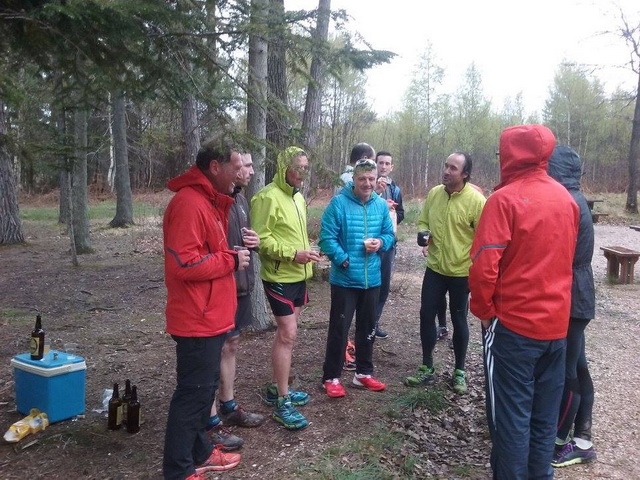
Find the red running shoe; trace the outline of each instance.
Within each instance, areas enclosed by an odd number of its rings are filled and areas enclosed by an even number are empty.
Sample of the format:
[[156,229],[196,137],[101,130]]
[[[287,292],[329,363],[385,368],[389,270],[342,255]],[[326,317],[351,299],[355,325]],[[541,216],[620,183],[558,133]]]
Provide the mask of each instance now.
[[335,378],[330,380],[326,380],[324,383],[324,387],[327,394],[330,398],[337,398],[344,397],[346,394],[345,390],[338,378]]
[[198,475],[211,471],[224,471],[229,470],[235,467],[240,463],[241,455],[234,453],[224,453],[216,446],[215,446],[210,456],[203,464],[196,466],[195,470]]
[[379,381],[370,375],[366,375],[358,377],[357,373],[353,379],[352,384],[354,387],[363,389],[365,388],[372,391],[381,391],[385,390],[386,386],[385,384]]
[[345,353],[345,363],[355,363],[355,347],[354,342],[348,340]]

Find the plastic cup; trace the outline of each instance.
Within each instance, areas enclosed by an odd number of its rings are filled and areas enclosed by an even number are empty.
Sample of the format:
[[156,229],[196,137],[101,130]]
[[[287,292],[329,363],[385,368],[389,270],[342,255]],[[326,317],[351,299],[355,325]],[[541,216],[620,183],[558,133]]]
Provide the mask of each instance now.
[[367,252],[370,252],[372,248],[372,245],[375,240],[374,238],[367,238],[363,240],[364,245]]
[[74,359],[76,356],[78,349],[78,344],[76,343],[65,343],[63,347],[66,354],[69,359]]

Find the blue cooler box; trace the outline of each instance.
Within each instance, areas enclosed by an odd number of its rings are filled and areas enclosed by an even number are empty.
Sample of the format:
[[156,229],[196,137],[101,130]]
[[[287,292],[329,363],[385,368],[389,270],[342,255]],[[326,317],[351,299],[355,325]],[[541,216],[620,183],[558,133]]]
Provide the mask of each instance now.
[[51,423],[71,418],[85,412],[85,404],[86,364],[82,357],[52,350],[41,360],[31,360],[30,353],[17,354],[11,361],[11,365],[14,369],[16,402],[18,411],[26,415],[34,408],[46,413]]

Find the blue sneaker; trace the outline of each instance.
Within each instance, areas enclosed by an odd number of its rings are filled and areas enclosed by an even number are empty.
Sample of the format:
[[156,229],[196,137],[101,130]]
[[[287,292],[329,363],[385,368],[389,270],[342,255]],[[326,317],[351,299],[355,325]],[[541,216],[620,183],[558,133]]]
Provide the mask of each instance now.
[[286,428],[290,430],[297,430],[302,429],[308,426],[308,422],[304,416],[298,412],[296,408],[293,405],[288,395],[277,399],[276,402],[276,408],[272,416],[274,420],[280,423]]
[[[310,398],[309,394],[305,392],[299,391],[295,391],[289,388],[287,397],[288,396],[292,405],[295,406],[304,406],[309,402]],[[277,385],[274,383],[269,383],[265,389],[263,398],[266,403],[272,405],[276,405],[278,398],[278,394]]]

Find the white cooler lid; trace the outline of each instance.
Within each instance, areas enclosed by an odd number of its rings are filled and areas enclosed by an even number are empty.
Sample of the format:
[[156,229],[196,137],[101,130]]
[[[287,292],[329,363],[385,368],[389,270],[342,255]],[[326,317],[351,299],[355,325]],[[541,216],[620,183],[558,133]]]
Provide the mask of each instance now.
[[[64,352],[59,352],[52,350],[40,360],[31,360],[30,352],[17,355],[11,359],[11,367],[45,377],[50,377],[82,370],[86,370],[86,363],[83,357],[72,355],[71,356]],[[54,358],[55,354],[57,354],[57,358]]]

